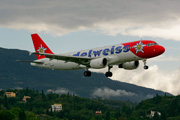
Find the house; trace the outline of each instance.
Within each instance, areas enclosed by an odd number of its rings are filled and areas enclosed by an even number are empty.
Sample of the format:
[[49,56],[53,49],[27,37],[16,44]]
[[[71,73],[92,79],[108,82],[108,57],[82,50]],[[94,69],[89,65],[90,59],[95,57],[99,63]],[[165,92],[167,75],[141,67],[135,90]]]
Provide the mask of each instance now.
[[16,93],[12,92],[5,92],[5,95],[8,97],[16,97]]
[[27,97],[28,99],[32,98],[28,96],[24,96],[22,100],[26,103],[27,101]]
[[55,105],[51,105],[51,109],[49,109],[53,111],[51,112],[55,112],[62,111],[62,104],[53,104]]
[[154,117],[155,113],[157,113],[160,117],[161,115],[161,113],[157,111],[152,111],[151,109],[151,114],[146,116],[151,118]]
[[96,111],[95,114],[98,115],[102,114],[102,112],[100,111]]

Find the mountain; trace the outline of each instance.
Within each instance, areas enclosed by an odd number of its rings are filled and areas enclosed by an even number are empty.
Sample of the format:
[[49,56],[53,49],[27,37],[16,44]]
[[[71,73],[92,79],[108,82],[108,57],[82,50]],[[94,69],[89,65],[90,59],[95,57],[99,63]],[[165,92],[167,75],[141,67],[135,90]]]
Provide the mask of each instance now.
[[[8,49],[0,48],[0,89],[18,89],[27,87],[33,89],[48,91],[58,93],[60,94],[65,93],[71,93],[76,94],[82,97],[98,97],[110,99],[118,99],[127,101],[138,102],[142,101],[142,100],[154,97],[157,94],[162,95],[166,94],[164,92],[156,90],[138,86],[131,84],[126,83],[112,80],[104,76],[104,74],[97,73],[93,73],[92,77],[83,77],[83,70],[65,71],[52,70],[34,67],[27,63],[20,62],[16,62],[16,60],[35,60],[37,56],[33,55],[29,56],[28,51],[19,50],[15,49]],[[170,94],[166,93],[167,95]]]

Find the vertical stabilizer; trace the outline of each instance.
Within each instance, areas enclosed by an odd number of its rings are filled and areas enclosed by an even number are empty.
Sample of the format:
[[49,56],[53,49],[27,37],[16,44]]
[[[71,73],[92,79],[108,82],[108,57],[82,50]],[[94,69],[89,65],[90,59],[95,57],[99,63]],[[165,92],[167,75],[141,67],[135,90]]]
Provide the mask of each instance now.
[[[34,46],[36,52],[43,53],[54,54],[44,42],[39,36],[39,35],[35,33],[36,34],[31,34],[32,39]],[[41,59],[46,57],[42,55],[38,55],[37,53],[37,59]]]

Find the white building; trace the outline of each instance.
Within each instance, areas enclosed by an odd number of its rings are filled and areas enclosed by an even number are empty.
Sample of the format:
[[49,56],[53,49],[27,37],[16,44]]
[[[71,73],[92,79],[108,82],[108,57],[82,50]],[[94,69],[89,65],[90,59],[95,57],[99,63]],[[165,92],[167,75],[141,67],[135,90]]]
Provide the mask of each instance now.
[[160,117],[161,115],[161,113],[157,111],[152,111],[151,109],[151,114],[146,116],[151,118],[154,117],[155,113],[157,113]]
[[62,110],[62,104],[53,104],[55,105],[51,105],[52,112],[57,112]]

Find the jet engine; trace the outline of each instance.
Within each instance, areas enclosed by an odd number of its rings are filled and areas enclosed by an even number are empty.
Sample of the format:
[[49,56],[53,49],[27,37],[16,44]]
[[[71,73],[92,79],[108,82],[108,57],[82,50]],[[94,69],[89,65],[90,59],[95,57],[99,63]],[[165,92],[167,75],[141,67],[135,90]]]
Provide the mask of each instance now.
[[127,70],[137,69],[139,65],[139,61],[133,61],[131,62],[126,62],[119,65],[119,68],[123,68]]
[[98,59],[94,59],[90,61],[90,67],[93,68],[97,69],[106,67],[107,63],[107,59],[105,58],[96,58]]

